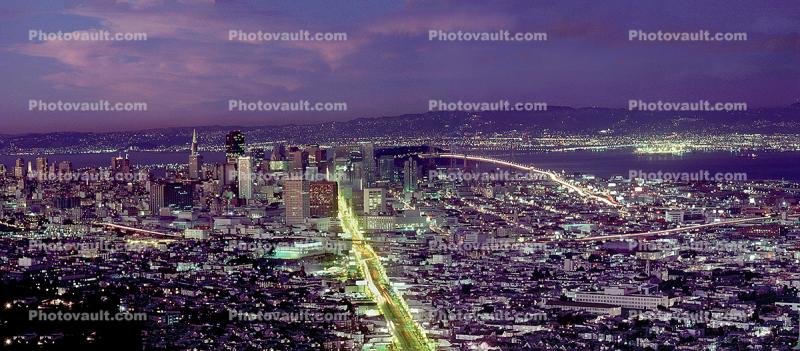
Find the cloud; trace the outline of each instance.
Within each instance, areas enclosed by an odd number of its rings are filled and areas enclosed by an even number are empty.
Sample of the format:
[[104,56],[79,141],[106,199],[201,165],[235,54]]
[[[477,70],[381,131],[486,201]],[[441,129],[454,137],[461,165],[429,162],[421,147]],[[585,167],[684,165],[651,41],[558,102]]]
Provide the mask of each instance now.
[[359,49],[364,40],[357,39],[340,42],[270,42],[251,45],[243,42],[229,42],[227,36],[232,25],[248,30],[289,30],[292,25],[280,20],[263,27],[263,18],[250,17],[234,21],[203,6],[187,8],[183,11],[163,7],[178,4],[157,0],[142,1],[120,1],[114,6],[92,4],[70,9],[65,13],[98,19],[105,30],[113,32],[144,32],[148,34],[147,42],[63,41],[31,42],[15,46],[12,51],[25,55],[52,59],[60,64],[60,72],[44,75],[42,79],[53,84],[56,89],[93,89],[99,97],[131,101],[150,100],[157,104],[174,108],[223,100],[227,97],[260,94],[286,94],[300,90],[311,81],[308,77],[340,66],[344,58]]
[[[264,93],[296,90],[303,86],[302,81],[287,75],[265,69],[260,54],[267,52],[261,48],[250,48],[246,50],[224,50],[211,47],[177,43],[156,48],[117,42],[75,42],[52,41],[48,42],[24,44],[16,48],[18,52],[27,55],[54,59],[66,67],[60,72],[46,75],[42,78],[62,89],[94,89],[99,97],[129,101],[147,100],[152,103],[175,108],[223,99],[225,95],[235,94],[242,91],[259,91]],[[219,89],[223,86],[230,91]]]
[[414,35],[426,33],[430,30],[435,30],[454,31],[458,30],[469,31],[485,31],[505,29],[509,29],[514,23],[513,19],[509,16],[505,15],[468,13],[432,13],[428,14],[418,14],[398,16],[384,20],[370,26],[367,30],[372,33],[387,35],[397,34]]
[[[706,16],[718,8],[708,5],[690,13],[682,10],[697,7],[692,3],[665,6],[669,12],[652,5],[621,12],[631,6],[614,2],[581,4],[545,1],[533,4],[521,1],[474,2],[456,1],[412,1],[387,7],[351,5],[335,9],[323,1],[299,5],[287,2],[180,0],[83,0],[73,7],[51,6],[42,10],[24,6],[11,10],[0,10],[0,18],[14,17],[5,33],[27,32],[28,20],[34,21],[42,12],[54,20],[45,27],[120,32],[147,32],[146,42],[22,42],[0,36],[9,50],[25,56],[6,54],[7,67],[26,67],[14,79],[35,81],[22,83],[37,93],[68,94],[72,91],[109,100],[148,101],[152,109],[168,109],[189,114],[220,113],[208,109],[229,98],[316,99],[341,99],[351,102],[350,116],[360,117],[354,112],[361,101],[368,113],[390,115],[397,112],[416,112],[415,101],[442,95],[500,98],[531,92],[572,105],[614,103],[620,88],[646,92],[683,91],[700,77],[708,81],[704,90],[721,89],[743,80],[756,96],[767,87],[796,87],[797,71],[792,65],[800,50],[795,6],[774,10],[753,7],[743,20]],[[693,29],[747,29],[753,36],[743,43],[643,43],[627,41],[628,28]],[[547,32],[550,40],[543,43],[440,43],[427,41],[428,30]],[[256,42],[228,41],[229,30],[276,32],[346,32],[347,41],[292,41]],[[24,56],[38,58],[23,64]],[[575,85],[594,88],[575,90]]]

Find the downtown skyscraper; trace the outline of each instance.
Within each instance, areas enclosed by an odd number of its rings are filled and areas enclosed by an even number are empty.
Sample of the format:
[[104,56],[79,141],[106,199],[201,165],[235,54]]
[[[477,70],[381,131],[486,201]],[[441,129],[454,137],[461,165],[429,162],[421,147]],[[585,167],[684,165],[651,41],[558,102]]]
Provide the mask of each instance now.
[[413,192],[417,190],[417,182],[418,178],[417,171],[417,162],[413,158],[409,158],[409,159],[405,161],[403,171],[404,169],[404,191],[409,193]]
[[336,217],[338,212],[338,184],[333,181],[311,181],[309,191],[310,217]]
[[376,179],[377,169],[375,157],[375,152],[374,144],[370,142],[361,144],[361,153],[363,160],[363,179],[365,186],[372,186]]
[[248,200],[253,198],[253,164],[250,156],[243,156],[238,158],[237,166],[238,172],[238,194],[240,199]]
[[23,158],[17,158],[15,163],[14,170],[14,177],[18,179],[21,179],[25,177],[27,173],[25,162]]
[[226,156],[231,163],[235,162],[238,157],[245,155],[245,138],[241,131],[235,129],[226,135],[226,140],[225,144],[226,148]]
[[199,154],[198,149],[198,144],[197,133],[194,129],[193,132],[191,147],[191,153],[189,159],[189,178],[193,180],[197,180],[202,178],[202,167],[203,157]]
[[283,193],[285,206],[285,221],[286,225],[294,225],[303,224],[310,215],[310,183],[300,177],[294,177],[285,181]]

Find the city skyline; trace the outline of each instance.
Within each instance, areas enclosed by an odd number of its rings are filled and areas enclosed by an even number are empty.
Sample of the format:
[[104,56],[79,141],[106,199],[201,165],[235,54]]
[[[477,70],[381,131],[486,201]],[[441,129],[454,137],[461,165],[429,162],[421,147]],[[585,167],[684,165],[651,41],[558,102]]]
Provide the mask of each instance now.
[[[432,146],[409,148],[361,142],[330,145],[274,143],[269,154],[240,130],[226,131],[217,146],[200,144],[204,136],[193,129],[179,164],[140,164],[116,155],[108,167],[74,167],[69,158],[59,162],[40,155],[32,161],[18,158],[13,170],[0,167],[0,182],[5,190],[0,205],[0,248],[7,273],[0,273],[0,284],[13,286],[0,299],[9,299],[0,315],[16,321],[16,329],[0,328],[5,347],[25,350],[33,339],[43,345],[106,348],[120,338],[146,349],[197,344],[198,338],[167,332],[189,328],[213,345],[260,325],[304,337],[287,349],[382,350],[538,349],[536,345],[554,346],[553,338],[577,348],[603,345],[647,350],[675,342],[693,346],[702,341],[678,337],[687,332],[717,333],[716,329],[756,330],[748,340],[784,350],[795,343],[791,311],[800,308],[800,293],[789,276],[797,265],[781,266],[800,236],[800,190],[796,183],[705,171],[698,174],[631,171],[626,179],[544,169],[535,164],[471,152],[464,154]],[[721,310],[716,295],[701,299],[685,290],[688,285],[709,290],[706,273],[716,280],[766,282],[779,266],[781,284],[768,292],[775,303],[761,301],[732,285],[723,295],[737,294],[738,303]],[[25,293],[47,298],[50,289],[36,293],[15,287],[18,282],[41,279],[38,271],[72,259],[93,272],[96,260],[104,261],[96,279],[69,268],[59,270],[58,295],[66,307],[49,310]],[[164,296],[144,284],[134,302],[126,279],[162,280],[153,272],[173,269],[180,290]],[[86,317],[127,328],[131,333],[106,330],[63,315],[87,310]],[[281,346],[280,338],[253,333],[236,345]],[[113,294],[120,304],[101,305],[66,293]],[[47,333],[46,321],[70,322],[79,332]],[[670,331],[626,341],[607,341],[645,333],[649,325]],[[741,345],[733,332],[713,339],[719,346]],[[223,150],[216,161],[201,163],[208,147]],[[204,330],[205,324],[229,328],[220,339]],[[575,335],[580,328],[598,328],[599,336],[588,339]],[[308,300],[297,306],[283,294],[303,292]],[[125,273],[125,262],[150,262],[150,266]],[[208,292],[242,286],[245,290],[232,296]],[[169,310],[168,300],[194,306],[186,310]],[[119,287],[112,293],[97,292],[95,283]],[[781,326],[766,334],[767,320],[782,320]],[[518,330],[513,336],[496,334],[507,324]],[[753,271],[763,263],[774,267],[772,273]],[[674,155],[672,149],[635,152]],[[360,306],[344,313],[344,301]],[[13,317],[28,308],[27,320]],[[455,284],[461,288],[449,291],[441,287]],[[237,298],[256,290],[250,299]]]
[[587,350],[652,351],[695,350],[800,350],[800,66],[800,7],[795,0],[729,0],[650,2],[627,0],[372,1],[174,0],[0,0],[0,246],[0,351],[39,350],[500,351]]

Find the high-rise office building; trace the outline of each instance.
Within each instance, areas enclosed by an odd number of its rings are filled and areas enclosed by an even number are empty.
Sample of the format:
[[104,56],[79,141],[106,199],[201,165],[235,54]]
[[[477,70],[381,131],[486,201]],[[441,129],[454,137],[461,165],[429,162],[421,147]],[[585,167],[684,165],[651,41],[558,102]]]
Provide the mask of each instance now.
[[126,157],[119,156],[112,158],[111,165],[111,172],[114,174],[122,173],[126,174],[131,172],[131,164],[129,159],[127,159],[127,154]]
[[165,184],[161,183],[154,183],[150,185],[150,200],[149,202],[151,213],[157,214],[161,208],[165,207],[164,192]]
[[48,173],[48,159],[45,157],[37,157],[36,159],[36,163],[35,170],[36,178],[42,180]]
[[328,150],[317,147],[314,151],[315,156],[314,157],[317,168],[318,173],[325,175],[326,179],[330,180],[332,176],[332,171],[330,165],[328,161]]
[[331,181],[315,181],[310,182],[309,193],[310,199],[309,203],[310,207],[310,217],[336,217],[338,214],[338,183]]
[[351,179],[350,178],[350,161],[349,156],[341,155],[340,151],[336,151],[335,156],[334,154],[333,164],[331,168],[332,170],[334,179],[343,181],[349,184]]
[[364,198],[363,203],[364,213],[369,214],[374,214],[387,211],[386,200],[386,189],[382,188],[365,188],[363,191]]
[[253,198],[253,174],[252,159],[249,157],[243,156],[238,158],[237,168],[238,170],[238,190],[239,198],[248,200]]
[[274,145],[270,155],[269,168],[272,171],[283,171],[290,170],[290,162],[286,161],[287,155],[286,148],[282,143]]
[[239,157],[245,155],[245,138],[243,134],[238,130],[234,130],[226,135],[226,155],[229,160],[235,160]]
[[361,192],[366,185],[364,164],[362,160],[357,160],[359,161],[352,162],[351,166],[350,177],[352,181],[352,185],[353,189]]
[[236,172],[236,165],[229,163],[225,163],[221,164],[216,164],[216,172],[215,179],[219,180],[219,184],[224,187],[230,185],[234,184],[237,177]]
[[377,170],[374,152],[374,143],[365,143],[361,145],[361,152],[363,160],[363,179],[366,186],[372,186],[375,180],[376,176]]
[[324,175],[326,172],[326,163],[324,159],[320,159],[325,156],[323,156],[323,150],[317,145],[312,145],[306,148],[307,158],[306,174],[309,175],[307,179],[311,181],[322,180],[319,177],[320,174]]
[[308,163],[308,153],[302,150],[294,150],[289,153],[289,158],[291,162],[291,172],[297,174],[302,174],[305,170]]
[[325,179],[320,177],[320,172],[317,166],[309,166],[311,165],[307,166],[305,171],[304,174],[307,180],[312,181],[322,180]]
[[404,192],[413,192],[417,190],[417,164],[416,160],[410,158],[404,162]]
[[300,177],[295,177],[284,182],[285,221],[287,225],[295,225],[305,223],[306,218],[310,216],[310,198],[309,193],[310,183]]
[[191,153],[189,159],[189,178],[193,180],[202,179],[202,167],[203,157],[199,154],[198,149],[198,142],[196,130],[194,130],[192,139],[191,148]]
[[251,149],[250,153],[253,160],[254,164],[258,164],[259,163],[265,159],[265,150],[262,148],[253,148],[255,149]]
[[193,184],[175,183],[169,183],[165,188],[165,202],[168,207],[180,209],[191,209],[193,205]]
[[25,178],[27,173],[26,170],[25,166],[25,162],[23,158],[17,158],[15,163],[14,172],[14,177],[15,177],[19,179]]
[[395,167],[394,162],[394,157],[386,155],[388,156],[382,156],[378,159],[379,177],[380,180],[388,181],[392,181],[394,177],[394,171]]
[[158,213],[158,210],[166,207],[174,209],[179,209],[183,210],[192,208],[193,204],[193,184],[175,183],[152,183],[150,190],[150,206],[152,213]]
[[273,148],[271,153],[270,160],[273,161],[281,161],[285,160],[286,156],[286,150],[284,145],[282,144],[276,144]]
[[316,166],[318,162],[318,156],[317,158],[318,152],[322,149],[320,149],[319,145],[309,145],[311,146],[307,146],[305,150],[308,154],[308,164],[311,165]]

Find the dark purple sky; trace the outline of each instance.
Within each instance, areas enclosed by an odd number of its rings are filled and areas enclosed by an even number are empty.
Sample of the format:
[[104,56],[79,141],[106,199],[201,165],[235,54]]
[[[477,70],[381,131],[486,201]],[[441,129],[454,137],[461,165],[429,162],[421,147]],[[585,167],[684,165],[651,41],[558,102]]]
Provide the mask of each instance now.
[[[7,0],[0,2],[0,93],[0,133],[59,131],[95,131],[176,126],[300,123],[425,112],[429,100],[495,101],[500,100],[546,102],[551,105],[625,107],[629,99],[684,101],[698,100],[746,102],[752,107],[788,105],[800,99],[800,3],[796,0],[774,1],[612,1],[388,1],[366,0],[339,1],[137,0],[67,1]],[[227,112],[227,99],[278,101],[340,101],[348,104],[347,112],[260,113]],[[28,100],[95,101],[148,102],[147,113],[104,113],[28,112]],[[677,31],[747,32],[747,42],[695,43],[628,42],[629,29]],[[347,32],[347,42],[286,42],[252,43],[227,41],[230,29],[271,32],[305,30],[321,32]],[[29,42],[28,31],[40,29],[47,32],[101,29],[117,32],[146,32],[147,42]],[[547,32],[547,42],[429,42],[428,30]]]

